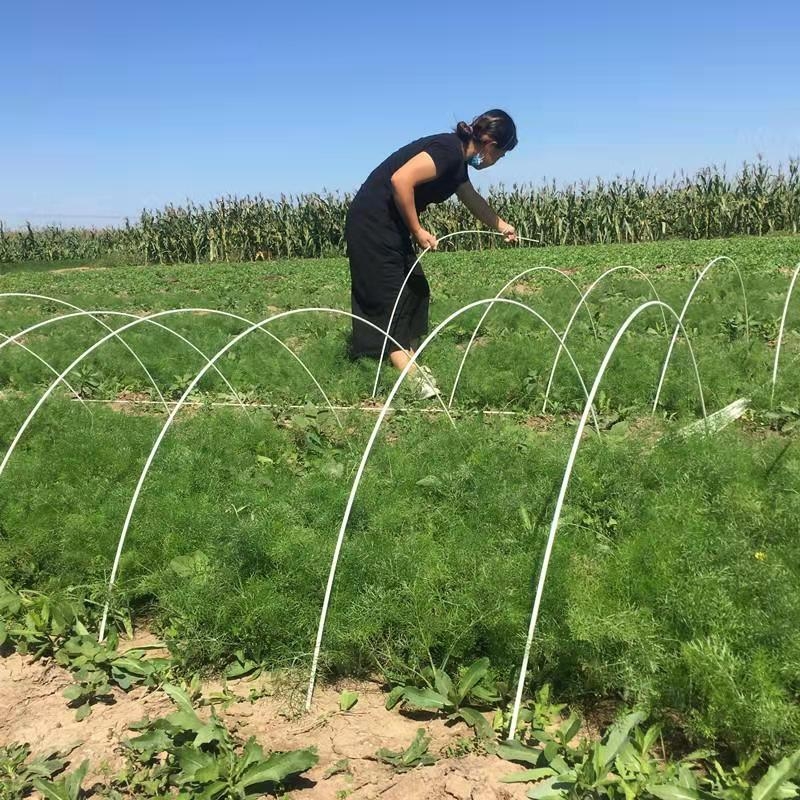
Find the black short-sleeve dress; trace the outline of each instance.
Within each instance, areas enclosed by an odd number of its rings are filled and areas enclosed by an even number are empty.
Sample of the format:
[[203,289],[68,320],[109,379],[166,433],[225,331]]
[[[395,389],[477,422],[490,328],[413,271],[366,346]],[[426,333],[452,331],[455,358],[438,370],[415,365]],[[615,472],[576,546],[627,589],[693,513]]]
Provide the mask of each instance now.
[[[348,211],[345,231],[351,278],[351,313],[367,319],[385,331],[404,279],[416,259],[411,235],[394,201],[391,183],[391,176],[410,159],[422,152],[428,152],[436,167],[436,178],[415,188],[415,204],[418,214],[430,204],[442,202],[451,196],[468,178],[462,143],[454,133],[444,133],[418,139],[394,152],[370,174],[355,196]],[[394,316],[390,333],[404,349],[416,346],[417,340],[428,331],[429,286],[419,264],[409,279]],[[352,357],[369,356],[379,358],[385,337],[373,328],[354,319],[350,353]],[[389,353],[399,348],[389,341],[384,352]]]

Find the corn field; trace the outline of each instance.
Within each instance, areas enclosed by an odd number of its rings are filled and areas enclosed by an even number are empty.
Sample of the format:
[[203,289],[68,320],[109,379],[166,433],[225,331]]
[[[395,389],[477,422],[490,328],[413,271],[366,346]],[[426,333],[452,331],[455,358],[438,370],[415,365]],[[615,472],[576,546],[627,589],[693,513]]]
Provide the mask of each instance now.
[[[671,238],[703,238],[797,232],[800,225],[800,160],[794,159],[774,170],[762,160],[746,164],[732,177],[714,166],[690,176],[681,174],[662,182],[636,176],[561,186],[555,184],[496,187],[489,191],[489,203],[524,236],[540,240],[545,245],[645,242]],[[50,226],[9,232],[0,224],[0,262],[78,260],[97,260],[109,257],[132,263],[159,263],[228,261],[344,255],[344,223],[350,195],[330,193],[283,196],[277,201],[260,196],[222,197],[206,205],[190,203],[142,213],[138,221],[116,228],[84,229]],[[438,235],[476,227],[470,213],[455,200],[429,209],[422,223]],[[493,239],[475,236],[472,241],[458,240],[459,248],[493,247]]]

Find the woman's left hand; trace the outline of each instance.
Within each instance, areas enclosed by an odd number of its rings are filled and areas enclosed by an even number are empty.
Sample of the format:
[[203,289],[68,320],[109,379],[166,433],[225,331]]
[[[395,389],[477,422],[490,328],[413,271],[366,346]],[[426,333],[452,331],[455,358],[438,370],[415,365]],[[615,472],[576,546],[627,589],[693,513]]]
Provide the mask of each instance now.
[[499,227],[499,232],[503,235],[506,242],[512,243],[516,243],[518,240],[516,229],[511,225],[507,223],[502,223]]

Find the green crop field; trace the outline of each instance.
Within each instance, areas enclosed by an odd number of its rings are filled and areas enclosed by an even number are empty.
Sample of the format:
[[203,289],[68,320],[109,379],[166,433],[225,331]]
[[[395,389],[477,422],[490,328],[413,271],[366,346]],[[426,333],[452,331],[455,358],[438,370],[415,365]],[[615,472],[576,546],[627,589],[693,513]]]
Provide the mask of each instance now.
[[[490,187],[488,194],[490,205],[505,219],[514,221],[520,234],[548,245],[654,242],[664,240],[798,233],[800,221],[800,161],[790,158],[787,164],[772,165],[760,159],[743,165],[732,175],[716,165],[661,181],[636,175],[560,186],[552,183]],[[170,205],[160,209],[143,210],[137,219],[125,221],[125,226],[89,230],[53,225],[37,229],[28,225],[25,230],[6,230],[0,219],[0,271],[16,261],[65,263],[99,259],[108,263],[153,264],[330,256],[343,254],[345,221],[351,195],[335,193],[316,193],[270,199],[262,196],[225,196],[206,204]],[[431,207],[423,216],[425,225],[440,236],[474,227],[474,219],[462,204],[454,201]],[[495,244],[483,235],[459,238],[458,249],[481,249]]]
[[[433,325],[470,302],[493,297],[508,279],[528,268],[545,265],[563,270],[576,286],[551,271],[538,271],[505,292],[563,330],[583,290],[608,267],[631,265],[598,283],[566,342],[588,387],[618,327],[637,306],[657,296],[679,313],[699,271],[718,255],[730,257],[709,270],[684,319],[709,414],[744,396],[752,402],[744,417],[715,435],[679,436],[681,428],[701,418],[701,403],[685,337],[678,338],[655,415],[650,410],[675,319],[652,307],[638,317],[621,340],[595,401],[600,435],[586,427],[557,533],[528,672],[529,694],[548,682],[563,700],[587,706],[601,698],[644,709],[690,743],[776,759],[800,747],[800,454],[800,295],[789,307],[774,398],[770,387],[779,325],[793,269],[800,261],[800,237],[770,237],[441,253],[425,256]],[[209,370],[167,433],[147,476],[130,525],[112,598],[112,621],[129,614],[149,621],[187,668],[224,669],[236,651],[267,666],[308,669],[334,544],[356,470],[378,414],[371,395],[376,363],[346,358],[348,319],[324,311],[284,317],[267,327],[306,363],[335,408],[338,421],[305,371],[275,340],[257,331],[228,350],[217,365],[248,408],[243,411],[220,376]],[[488,316],[468,357],[453,404],[454,427],[437,407],[401,389],[371,453],[347,528],[321,650],[322,676],[378,674],[393,683],[413,681],[431,664],[455,669],[487,656],[499,686],[513,687],[522,657],[533,595],[556,499],[586,395],[567,357],[560,360],[545,413],[542,405],[558,342],[522,308],[497,305]],[[0,578],[14,588],[77,595],[102,606],[119,535],[140,473],[166,415],[151,382],[128,350],[112,339],[66,376],[85,406],[60,386],[35,416],[0,477]],[[90,310],[147,314],[172,308],[201,309],[158,319],[211,356],[249,324],[209,312],[221,309],[255,322],[290,308],[327,307],[349,310],[347,263],[343,258],[59,271],[16,269],[0,278],[1,292],[45,295]],[[141,323],[123,334],[168,401],[177,400],[205,361],[166,330]],[[10,343],[0,351],[1,437],[4,452],[54,375],[29,352]],[[21,342],[60,371],[106,332],[96,320],[78,316],[28,332]],[[447,396],[482,307],[457,317],[422,355]],[[49,299],[1,298],[4,336],[71,310]],[[377,400],[385,398],[396,375],[383,369]],[[116,328],[127,320],[109,314],[103,321]],[[739,275],[748,294],[746,316]]]

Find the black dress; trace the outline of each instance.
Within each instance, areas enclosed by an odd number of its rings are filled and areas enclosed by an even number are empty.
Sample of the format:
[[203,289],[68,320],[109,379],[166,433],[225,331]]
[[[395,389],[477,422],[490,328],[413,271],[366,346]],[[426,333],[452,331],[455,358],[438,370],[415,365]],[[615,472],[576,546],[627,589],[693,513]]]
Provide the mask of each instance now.
[[[452,195],[468,178],[462,143],[455,134],[445,133],[421,138],[401,148],[390,156],[371,173],[354,198],[348,212],[345,231],[351,278],[351,305],[353,314],[367,319],[386,331],[390,316],[404,280],[415,260],[415,253],[410,233],[394,201],[391,183],[391,176],[410,159],[422,152],[429,153],[436,167],[436,178],[415,188],[415,205],[418,214],[430,204],[442,202]],[[399,303],[389,332],[404,349],[412,348],[428,329],[429,286],[419,264],[408,282]],[[380,357],[384,335],[354,319],[350,353],[353,358],[363,356]],[[398,350],[397,345],[390,341],[386,345],[386,353]]]

